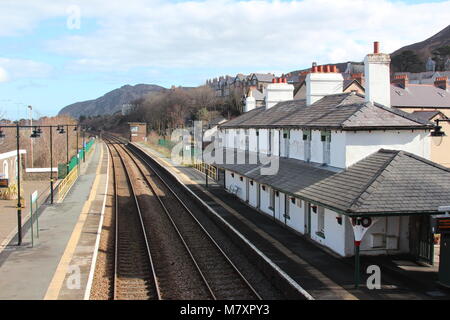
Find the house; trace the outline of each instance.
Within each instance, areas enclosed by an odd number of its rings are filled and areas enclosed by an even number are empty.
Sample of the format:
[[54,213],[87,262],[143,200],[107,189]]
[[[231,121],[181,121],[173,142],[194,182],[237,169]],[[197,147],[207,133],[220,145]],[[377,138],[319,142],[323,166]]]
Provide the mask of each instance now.
[[[0,153],[0,180],[4,180],[4,184],[0,184],[4,187],[13,184],[17,184],[17,150],[12,149],[7,152]],[[19,149],[19,154],[21,155],[26,154],[26,150]],[[22,162],[21,168],[23,170],[25,159],[26,158],[21,156]]]
[[343,76],[334,65],[323,68],[313,66],[305,81],[306,98],[294,100],[294,86],[282,78],[266,86],[264,107],[255,108],[254,99],[249,99],[245,113],[219,126],[218,147],[223,147],[225,153],[234,151],[234,157],[228,157],[225,163],[216,163],[225,187],[251,206],[297,232],[342,256],[352,256],[356,246],[360,246],[362,254],[369,255],[409,253],[416,257],[431,261],[430,248],[433,244],[429,231],[431,214],[438,214],[438,206],[450,204],[450,170],[430,161],[430,132],[435,126],[426,119],[391,107],[390,56],[379,52],[376,42],[373,53],[367,55],[364,61],[366,92],[364,96],[355,92],[343,92],[344,82]]
[[[441,120],[450,117],[450,86],[447,77],[439,77],[435,78],[434,82],[430,84],[419,84],[409,82],[409,74],[398,74],[393,77],[391,89],[391,100],[392,106],[415,115],[434,122],[439,119]],[[431,146],[431,160],[444,166],[450,167],[450,139],[448,135],[450,132],[450,122],[440,122],[439,125],[442,126],[443,131],[448,133],[446,137],[429,137],[432,141]]]

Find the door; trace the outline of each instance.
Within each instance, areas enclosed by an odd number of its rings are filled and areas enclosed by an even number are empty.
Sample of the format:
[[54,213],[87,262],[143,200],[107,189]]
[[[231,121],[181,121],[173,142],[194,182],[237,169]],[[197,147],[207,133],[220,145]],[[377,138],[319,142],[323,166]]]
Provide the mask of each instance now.
[[431,220],[430,216],[426,215],[422,215],[420,216],[411,216],[410,218],[412,223],[410,225],[410,242],[411,248],[412,253],[417,260],[421,260],[432,265],[434,262],[434,236],[431,230]]
[[441,234],[440,252],[439,267],[439,282],[444,285],[446,286],[450,286],[450,234],[448,233],[446,234]]
[[303,132],[304,150],[304,161],[309,162],[311,158],[311,130],[306,130]]
[[305,224],[304,226],[305,230],[305,235],[310,236],[311,232],[311,204],[309,203],[304,203],[306,204],[305,209],[305,220],[304,218]]
[[248,204],[249,200],[249,195],[250,189],[249,191],[250,187],[249,189],[250,183],[250,181],[247,177],[246,182],[246,201]]
[[257,198],[256,200],[257,204],[256,208],[259,209],[260,207],[260,191],[261,187],[259,183],[257,183],[256,188],[257,186],[256,190],[257,188]]

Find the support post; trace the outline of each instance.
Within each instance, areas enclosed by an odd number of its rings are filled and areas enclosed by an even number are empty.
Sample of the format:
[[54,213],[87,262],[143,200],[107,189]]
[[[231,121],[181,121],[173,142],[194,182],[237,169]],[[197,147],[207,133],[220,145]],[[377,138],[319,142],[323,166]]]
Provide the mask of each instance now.
[[355,275],[354,273],[355,279],[355,286],[356,290],[359,286],[360,282],[360,241],[355,241]]
[[86,151],[85,146],[85,130],[84,132],[83,128],[80,129],[83,130],[82,136],[83,152],[83,163],[85,163],[85,155]]
[[69,173],[69,132],[68,134],[69,128],[67,124],[66,127],[66,177]]
[[78,176],[80,173],[80,167],[79,150],[79,129],[78,124],[76,128],[77,130],[76,140],[77,148],[76,146],[77,158],[77,162],[78,172]]
[[33,248],[34,246],[34,239],[33,222],[33,208],[32,199],[32,195],[30,195],[30,212],[31,228],[31,242]]
[[17,157],[17,174],[18,196],[17,208],[18,228],[18,246],[21,246],[22,242],[22,213],[21,206],[22,208],[21,199],[21,195],[20,174],[21,167],[20,154],[20,135],[19,128],[19,124],[18,120],[16,125],[16,129]]
[[51,203],[52,205],[54,201],[54,197],[53,178],[53,144],[52,137],[53,127],[51,124],[49,128],[50,134],[50,174],[50,181],[51,199]]

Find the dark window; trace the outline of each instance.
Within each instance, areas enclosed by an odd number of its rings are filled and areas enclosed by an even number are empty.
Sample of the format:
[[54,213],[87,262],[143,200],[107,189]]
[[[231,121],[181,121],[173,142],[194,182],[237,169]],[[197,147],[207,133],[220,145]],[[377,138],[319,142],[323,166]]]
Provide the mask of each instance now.
[[243,181],[243,177],[241,175],[240,180],[241,181]]
[[292,204],[295,204],[295,198],[293,197],[291,197],[291,200]]
[[234,173],[231,173],[231,175],[234,179]]

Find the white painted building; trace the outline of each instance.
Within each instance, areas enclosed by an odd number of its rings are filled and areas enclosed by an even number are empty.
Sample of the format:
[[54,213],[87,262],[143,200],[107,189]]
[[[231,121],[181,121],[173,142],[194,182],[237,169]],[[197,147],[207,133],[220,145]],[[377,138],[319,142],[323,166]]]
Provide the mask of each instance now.
[[[443,205],[450,203],[450,186],[436,185],[429,189],[422,188],[436,176],[450,175],[450,171],[428,161],[430,154],[429,136],[432,125],[412,117],[407,113],[390,108],[389,56],[376,51],[365,59],[366,85],[368,93],[365,97],[352,92],[342,93],[340,74],[333,68],[314,68],[306,80],[307,99],[292,100],[292,94],[274,95],[280,100],[272,105],[271,90],[288,91],[283,79],[266,87],[266,107],[255,108],[251,101],[246,113],[219,126],[218,136],[226,149],[236,149],[249,154],[272,156],[273,161],[279,161],[279,171],[273,175],[261,174],[262,163],[244,164],[227,163],[218,166],[225,170],[225,187],[251,206],[290,228],[343,256],[353,255],[356,242],[361,245],[361,254],[386,254],[409,253],[416,250],[417,242],[411,243],[417,219],[427,218],[429,214],[438,212],[433,199],[445,189],[449,199],[440,199]],[[367,231],[361,241],[357,232],[360,228]]]

